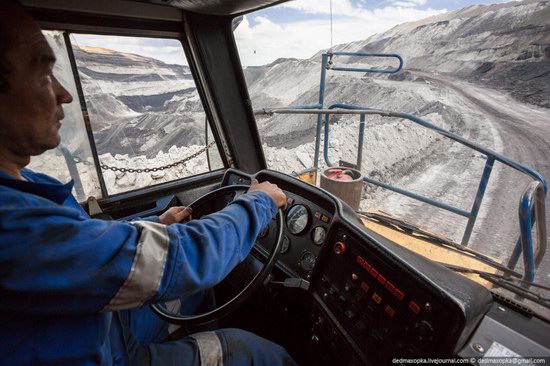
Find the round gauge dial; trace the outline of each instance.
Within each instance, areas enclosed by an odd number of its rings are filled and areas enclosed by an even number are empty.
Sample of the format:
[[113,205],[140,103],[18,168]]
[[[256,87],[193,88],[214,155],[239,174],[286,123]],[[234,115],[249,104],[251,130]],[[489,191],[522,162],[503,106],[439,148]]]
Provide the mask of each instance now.
[[311,271],[314,267],[316,262],[316,258],[314,254],[308,251],[305,251],[302,255],[300,262],[300,266],[305,270],[307,271]]
[[287,226],[291,234],[297,235],[303,232],[306,228],[309,222],[309,215],[308,211],[306,207],[302,205],[294,205],[289,211],[287,215]]
[[313,229],[312,235],[312,239],[315,245],[320,245],[324,242],[327,232],[325,228],[321,226],[318,226]]
[[290,240],[286,235],[283,239],[282,245],[280,251],[281,254],[287,253],[290,247]]

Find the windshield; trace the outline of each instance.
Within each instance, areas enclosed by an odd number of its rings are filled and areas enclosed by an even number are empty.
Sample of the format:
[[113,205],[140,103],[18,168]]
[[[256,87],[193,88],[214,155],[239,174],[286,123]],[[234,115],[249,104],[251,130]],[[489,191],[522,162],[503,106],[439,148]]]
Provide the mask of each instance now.
[[[403,16],[404,7],[396,4],[386,8],[374,9],[358,3],[332,8],[327,0],[312,7],[310,2],[298,0],[245,16],[235,34],[253,108],[260,112],[264,109],[274,113],[258,113],[256,118],[269,168],[296,176],[312,170],[318,172],[314,182],[319,184],[323,170],[330,166],[358,169],[365,178],[358,211],[377,213],[411,223],[417,228],[481,253],[505,267],[514,263],[513,252],[521,235],[517,205],[530,183],[539,179],[537,174],[527,174],[500,162],[500,154],[527,165],[543,177],[549,175],[550,137],[547,88],[541,88],[535,69],[545,67],[542,52],[525,48],[525,35],[515,33],[513,39],[502,40],[501,30],[536,21],[536,16],[545,9],[543,4],[489,6],[477,11],[465,12],[458,9],[424,9],[418,5],[416,15]],[[406,113],[432,125],[428,126],[408,118],[391,118],[383,114],[366,114],[362,124],[360,114],[308,114],[303,110],[333,107],[382,110]],[[537,271],[535,281],[550,286],[550,259],[546,256]],[[441,133],[443,129],[487,149],[490,153],[464,144]],[[404,68],[398,72],[386,72],[400,68],[396,56],[373,57],[368,54],[400,55],[404,60]],[[276,114],[276,108],[302,108],[300,114]],[[516,258],[515,271],[523,275],[523,260]],[[502,44],[505,50],[495,53],[493,44]],[[549,293],[542,288],[532,288],[536,293]],[[536,224],[530,235],[536,238]],[[382,19],[390,19],[384,24],[378,23]]]

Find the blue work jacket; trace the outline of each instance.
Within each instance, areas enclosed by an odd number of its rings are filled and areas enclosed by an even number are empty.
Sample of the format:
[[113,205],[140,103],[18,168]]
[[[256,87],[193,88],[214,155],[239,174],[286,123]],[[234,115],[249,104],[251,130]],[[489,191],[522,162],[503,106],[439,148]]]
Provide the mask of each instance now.
[[154,220],[141,220],[128,222],[92,220],[71,194],[73,183],[63,184],[48,176],[23,169],[22,174],[27,181],[16,180],[0,172],[0,365],[110,365],[117,350],[112,350],[109,335],[114,311],[182,298],[211,287],[218,283],[240,262],[247,256],[259,232],[277,212],[274,201],[264,192],[242,195],[223,210],[185,224],[162,225]]

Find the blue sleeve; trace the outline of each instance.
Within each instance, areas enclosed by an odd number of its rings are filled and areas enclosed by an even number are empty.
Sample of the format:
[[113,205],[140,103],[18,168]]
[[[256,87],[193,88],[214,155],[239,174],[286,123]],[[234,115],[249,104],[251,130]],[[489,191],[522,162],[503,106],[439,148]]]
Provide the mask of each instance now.
[[[102,310],[132,276],[133,264],[140,253],[138,249],[142,232],[132,223],[89,219],[81,210],[56,204],[41,197],[3,191],[0,195],[0,311],[11,313],[56,314],[96,313]],[[276,212],[275,204],[266,193],[244,194],[223,210],[186,224],[163,225],[154,223],[165,228],[167,233],[167,253],[158,287],[154,294],[143,294],[143,302],[153,302],[185,296],[216,284],[237,264],[248,254],[259,232]]]
[[193,220],[185,224],[175,224],[168,226],[170,241],[173,245],[167,261],[167,267],[158,297],[153,301],[173,299],[211,287],[218,283],[239,263],[247,256],[255,242],[256,238],[261,230],[277,212],[277,208],[270,196],[262,192],[256,192],[249,194],[241,195],[226,208],[218,212],[204,217],[199,220]]

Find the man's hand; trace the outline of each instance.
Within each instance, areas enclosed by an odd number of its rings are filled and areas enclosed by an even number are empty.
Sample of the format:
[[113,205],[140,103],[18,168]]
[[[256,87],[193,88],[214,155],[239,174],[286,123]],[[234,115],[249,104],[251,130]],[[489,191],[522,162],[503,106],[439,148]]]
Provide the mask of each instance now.
[[287,200],[286,196],[283,192],[278,186],[267,181],[260,183],[254,179],[251,184],[247,192],[248,193],[256,191],[261,191],[267,193],[273,200],[278,208],[286,208]]
[[191,220],[192,218],[191,216],[192,210],[190,207],[182,206],[175,206],[177,207],[172,207],[159,216],[159,220],[161,224],[169,225],[175,223],[185,223]]

